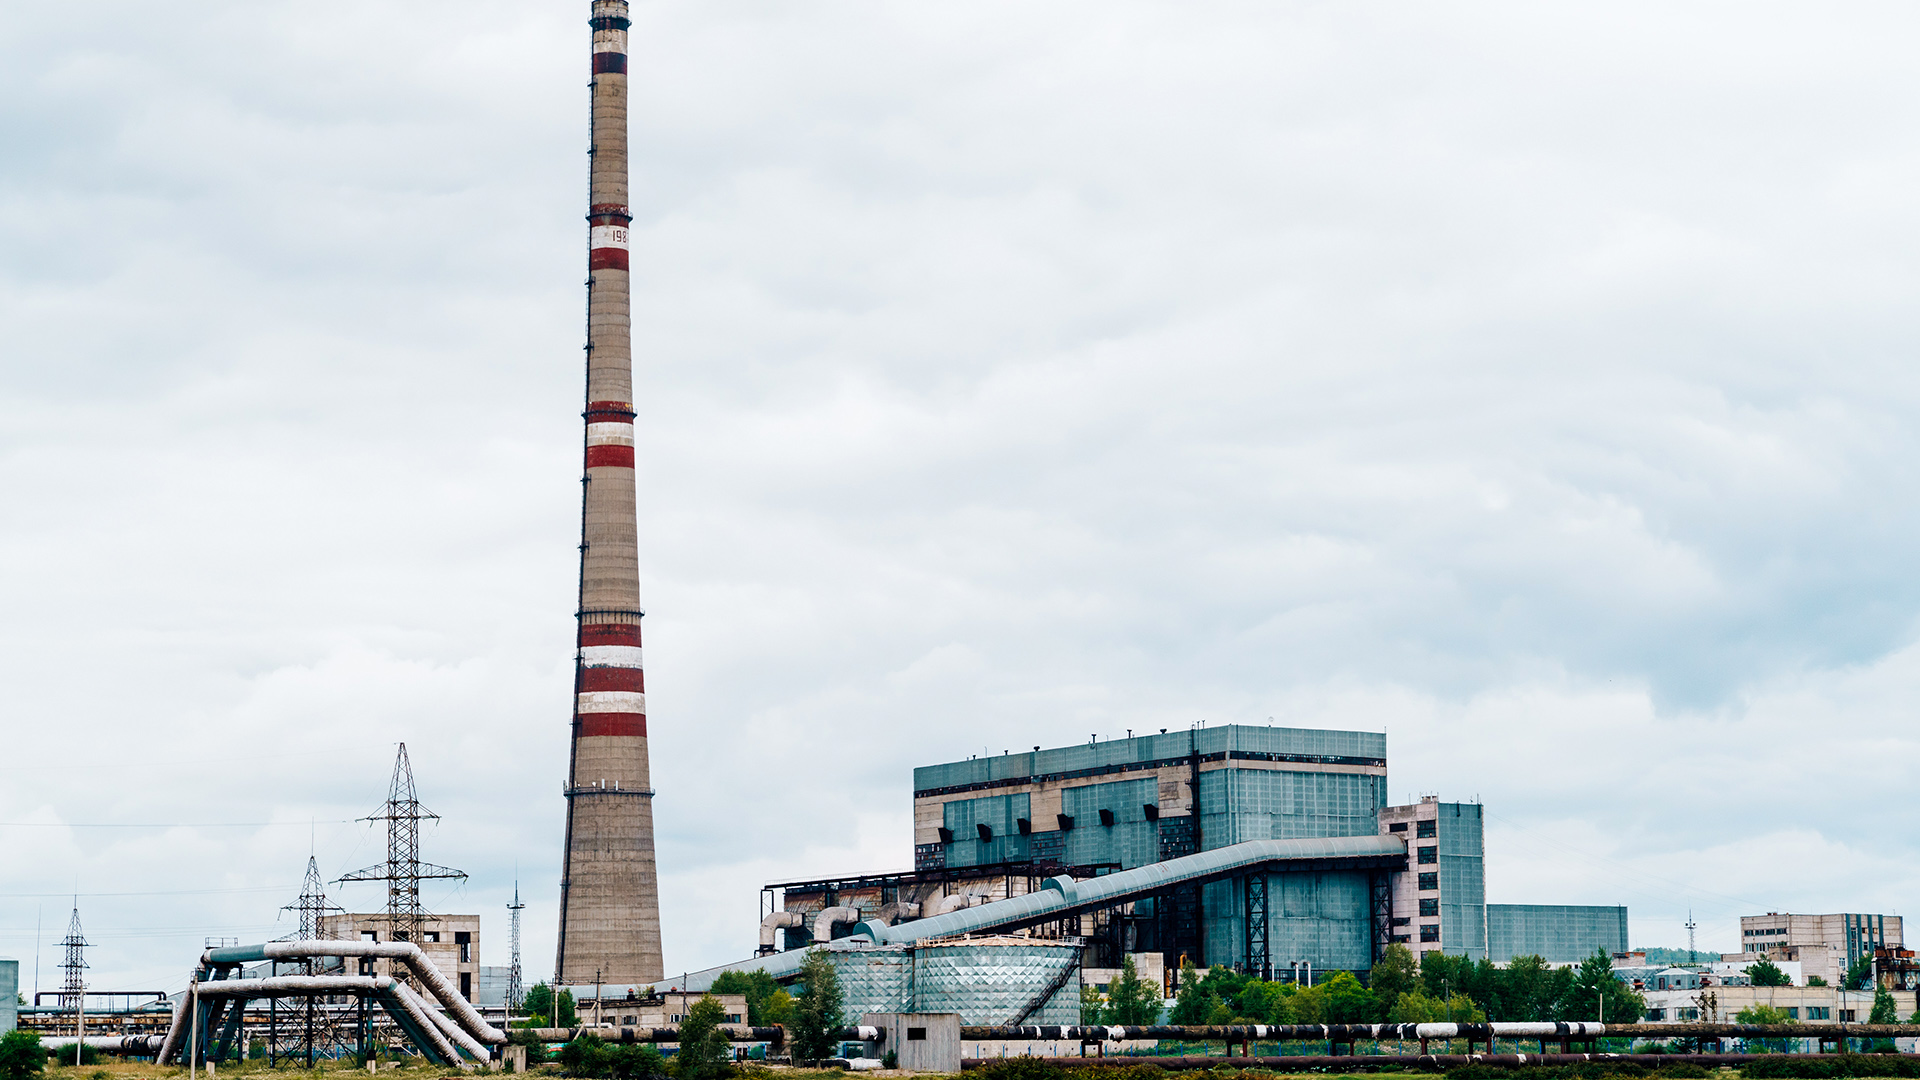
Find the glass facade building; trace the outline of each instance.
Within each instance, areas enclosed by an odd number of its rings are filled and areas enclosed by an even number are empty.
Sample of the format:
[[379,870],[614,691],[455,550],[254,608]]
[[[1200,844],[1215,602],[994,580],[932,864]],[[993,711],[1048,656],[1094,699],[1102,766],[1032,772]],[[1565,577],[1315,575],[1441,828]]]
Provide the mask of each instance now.
[[1486,904],[1487,941],[1492,961],[1503,964],[1517,956],[1539,955],[1550,963],[1576,963],[1592,956],[1596,950],[1611,953],[1628,950],[1628,914],[1625,906],[1549,905],[1520,905]]

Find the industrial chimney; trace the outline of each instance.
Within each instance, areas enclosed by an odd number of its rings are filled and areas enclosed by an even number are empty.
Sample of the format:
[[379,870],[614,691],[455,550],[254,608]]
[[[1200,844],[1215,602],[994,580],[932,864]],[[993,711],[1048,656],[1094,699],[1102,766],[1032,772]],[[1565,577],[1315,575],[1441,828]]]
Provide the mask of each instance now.
[[627,71],[628,3],[624,0],[593,0],[591,24],[593,30],[584,476],[576,671],[566,840],[555,978],[559,985],[638,983],[663,978],[643,674],[638,581],[628,235]]

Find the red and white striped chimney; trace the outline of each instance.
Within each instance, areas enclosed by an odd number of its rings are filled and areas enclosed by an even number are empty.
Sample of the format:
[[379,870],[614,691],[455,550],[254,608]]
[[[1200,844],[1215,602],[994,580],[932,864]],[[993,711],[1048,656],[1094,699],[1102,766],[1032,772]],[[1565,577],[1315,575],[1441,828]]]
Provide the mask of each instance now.
[[627,43],[629,23],[627,0],[593,0],[593,28],[585,438],[576,674],[565,859],[555,980],[561,985],[637,983],[663,978],[643,673],[638,572],[631,342],[627,125]]

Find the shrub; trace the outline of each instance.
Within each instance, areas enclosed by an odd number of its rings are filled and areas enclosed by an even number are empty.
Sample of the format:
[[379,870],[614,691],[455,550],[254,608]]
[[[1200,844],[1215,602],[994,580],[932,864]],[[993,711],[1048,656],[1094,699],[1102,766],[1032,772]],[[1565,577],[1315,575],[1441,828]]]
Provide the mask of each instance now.
[[[980,1080],[1066,1080],[1066,1071],[1054,1059],[1024,1056],[998,1059],[979,1068],[973,1075]],[[1102,1069],[1102,1075],[1127,1071],[1120,1069],[1108,1070]]]
[[[47,1055],[56,1065],[74,1065],[76,1055],[75,1044],[69,1043],[48,1048]],[[98,1065],[100,1061],[100,1053],[97,1048],[83,1044],[80,1049],[79,1060],[81,1064],[87,1066]]]
[[26,1080],[41,1073],[46,1065],[47,1054],[41,1045],[37,1032],[18,1029],[0,1037],[0,1080]]

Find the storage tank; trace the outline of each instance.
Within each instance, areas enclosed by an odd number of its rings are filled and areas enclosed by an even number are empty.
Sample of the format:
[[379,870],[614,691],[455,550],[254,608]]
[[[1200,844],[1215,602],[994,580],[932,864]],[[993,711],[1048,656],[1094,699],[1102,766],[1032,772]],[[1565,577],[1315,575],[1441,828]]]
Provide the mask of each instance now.
[[957,1013],[967,1025],[1042,1024],[1076,1024],[1079,1017],[1079,946],[1017,937],[988,937],[881,946],[837,942],[827,948],[845,996],[844,1014],[914,1012]]

